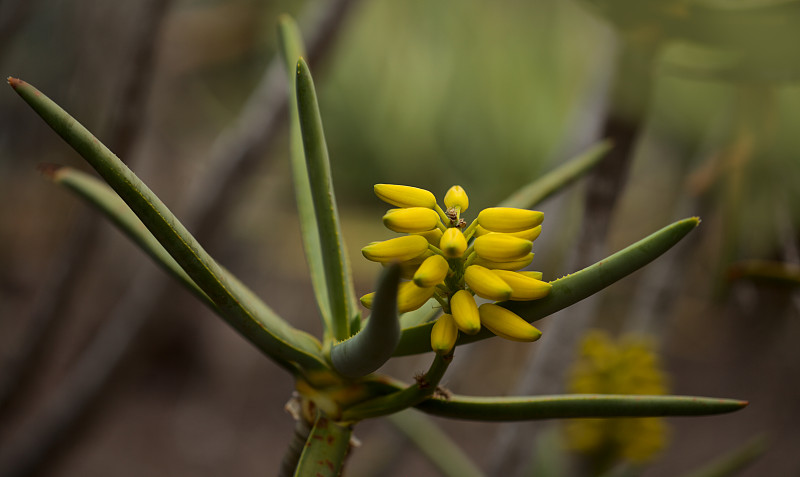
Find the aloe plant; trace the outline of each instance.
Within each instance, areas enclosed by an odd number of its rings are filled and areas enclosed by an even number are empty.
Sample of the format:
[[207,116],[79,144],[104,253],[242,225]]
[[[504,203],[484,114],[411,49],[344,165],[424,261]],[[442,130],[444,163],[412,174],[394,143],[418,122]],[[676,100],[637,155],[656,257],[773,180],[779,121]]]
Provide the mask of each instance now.
[[[312,76],[306,63],[298,28],[290,17],[280,19],[279,38],[289,77],[291,160],[304,245],[324,332],[320,338],[293,327],[215,260],[201,246],[153,192],[103,144],[61,108],[28,83],[9,77],[10,86],[73,148],[97,171],[102,180],[68,167],[44,166],[46,175],[95,206],[160,265],[257,348],[296,379],[297,398],[294,407],[299,430],[282,465],[282,475],[339,475],[349,451],[354,426],[364,419],[393,415],[400,420],[408,408],[447,418],[487,421],[527,420],[592,417],[695,416],[731,412],[747,405],[741,400],[679,396],[573,395],[494,397],[458,396],[438,387],[459,346],[496,336],[532,342],[542,334],[530,325],[597,292],[641,268],[671,248],[699,224],[697,217],[681,220],[584,269],[546,283],[539,274],[513,271],[526,266],[504,266],[527,257],[542,217],[524,210],[564,188],[593,167],[611,146],[602,142],[571,162],[510,195],[502,207],[483,214],[469,227],[462,219],[469,202],[462,188],[454,188],[445,198],[446,211],[423,193],[400,205],[403,215],[390,212],[383,220],[392,228],[412,231],[408,237],[423,237],[420,222],[448,238],[411,238],[405,241],[413,247],[409,257],[399,259],[395,245],[365,246],[365,255],[380,256],[375,249],[388,250],[376,294],[369,299],[370,316],[361,316],[342,239],[327,149]],[[394,356],[428,353],[435,349],[428,371],[410,384],[375,371]],[[481,475],[479,469],[458,461],[461,475]],[[422,303],[406,307],[410,287]],[[495,302],[476,307],[474,293]],[[377,188],[381,197],[392,203],[392,192]],[[414,281],[400,283],[410,267]],[[420,264],[430,257],[438,257],[423,268]],[[519,290],[524,285],[533,287],[527,295]],[[453,319],[436,317],[442,310]]]

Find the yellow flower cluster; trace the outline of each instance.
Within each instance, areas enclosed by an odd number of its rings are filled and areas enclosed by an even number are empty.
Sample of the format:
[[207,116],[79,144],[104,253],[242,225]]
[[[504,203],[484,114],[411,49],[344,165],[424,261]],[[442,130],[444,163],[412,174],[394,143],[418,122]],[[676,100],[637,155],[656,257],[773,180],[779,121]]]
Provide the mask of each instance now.
[[[569,385],[569,392],[576,393],[662,395],[667,393],[666,379],[651,341],[643,338],[626,337],[616,343],[604,332],[594,331],[587,334],[581,346],[580,355],[572,370]],[[649,460],[665,446],[668,428],[661,418],[617,418],[613,419],[583,419],[570,421],[566,428],[567,443],[570,448],[586,456],[598,471],[621,460],[639,463]]]
[[[518,271],[530,264],[533,258],[532,243],[541,233],[542,212],[521,209],[496,207],[482,210],[469,226],[461,216],[469,207],[468,196],[462,187],[454,186],[447,191],[444,200],[445,210],[438,205],[433,194],[426,190],[403,185],[377,184],[373,188],[380,199],[398,208],[390,209],[383,217],[383,224],[391,230],[407,235],[380,242],[374,242],[361,249],[365,258],[385,264],[400,262],[405,280],[398,289],[398,311],[402,313],[418,309],[433,297],[441,304],[444,314],[435,322],[431,336],[431,346],[436,353],[447,354],[452,350],[459,332],[475,335],[483,326],[502,338],[518,341],[535,341],[542,333],[515,313],[493,303],[477,305],[474,295],[493,301],[517,300],[524,301],[542,298],[549,293],[551,285],[541,280],[541,273]],[[363,305],[370,309],[373,296],[373,292],[361,298]]]

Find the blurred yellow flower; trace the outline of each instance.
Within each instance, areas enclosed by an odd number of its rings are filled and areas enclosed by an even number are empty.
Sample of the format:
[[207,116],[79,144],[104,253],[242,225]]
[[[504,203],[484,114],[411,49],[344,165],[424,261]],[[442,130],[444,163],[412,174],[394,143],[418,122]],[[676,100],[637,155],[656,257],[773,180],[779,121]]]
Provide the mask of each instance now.
[[[581,345],[578,358],[572,369],[568,385],[568,392],[582,394],[615,394],[660,395],[667,394],[667,379],[662,369],[652,340],[642,337],[627,336],[615,343],[606,332],[592,331],[586,335]],[[565,430],[568,448],[585,456],[596,472],[601,473],[622,460],[634,463],[643,463],[653,458],[666,445],[668,430],[662,418],[615,418],[611,419],[578,419],[567,422]]]

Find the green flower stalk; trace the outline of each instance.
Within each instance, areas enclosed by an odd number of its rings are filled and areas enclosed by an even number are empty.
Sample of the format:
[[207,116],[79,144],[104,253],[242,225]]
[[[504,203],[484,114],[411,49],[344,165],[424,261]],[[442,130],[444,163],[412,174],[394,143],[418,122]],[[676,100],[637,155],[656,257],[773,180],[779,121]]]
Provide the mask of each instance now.
[[[380,242],[373,242],[362,249],[362,254],[369,260],[386,264],[399,263],[405,272],[404,277],[409,280],[399,285],[397,304],[399,313],[417,310],[434,297],[445,314],[435,323],[431,333],[431,348],[439,354],[451,353],[459,332],[474,336],[484,326],[497,336],[516,341],[536,341],[541,335],[540,331],[512,312],[493,304],[477,305],[474,295],[492,301],[528,301],[546,297],[552,285],[541,280],[540,272],[524,273],[517,271],[531,264],[533,241],[541,234],[542,212],[518,208],[498,207],[484,209],[469,226],[461,215],[469,208],[469,198],[463,187],[457,185],[450,188],[444,198],[445,210],[439,207],[433,194],[423,189],[403,185],[377,184],[374,188],[376,195],[386,202],[401,208],[389,210],[383,217],[383,223],[390,230],[408,235]],[[369,309],[373,306],[373,293],[361,298],[362,304]]]

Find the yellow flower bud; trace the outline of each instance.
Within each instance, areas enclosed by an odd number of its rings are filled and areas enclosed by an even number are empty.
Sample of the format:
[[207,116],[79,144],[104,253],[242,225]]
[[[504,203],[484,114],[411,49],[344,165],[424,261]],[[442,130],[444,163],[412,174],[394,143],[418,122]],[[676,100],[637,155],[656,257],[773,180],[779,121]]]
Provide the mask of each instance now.
[[530,277],[514,271],[498,270],[491,271],[505,281],[513,289],[510,299],[517,301],[522,301],[538,299],[548,295],[552,286],[550,283],[544,282]]
[[443,314],[434,323],[431,332],[431,346],[434,351],[441,355],[446,355],[453,349],[458,335],[458,330],[452,316],[448,314]]
[[513,290],[510,286],[487,268],[477,265],[472,265],[466,268],[464,276],[466,283],[474,293],[484,298],[497,301],[501,301],[509,299]]
[[476,224],[475,229],[474,236],[477,237],[491,233],[494,233]]
[[506,262],[498,262],[484,259],[480,257],[476,258],[472,263],[478,265],[491,269],[512,270],[517,270],[528,266],[533,261],[534,253],[530,253],[522,258],[517,260]]
[[524,230],[533,228],[539,225],[543,222],[543,212],[524,209],[502,207],[483,209],[479,214],[477,219],[479,224],[484,228],[490,231],[497,232],[518,232]]
[[467,210],[469,203],[468,197],[464,189],[460,186],[457,185],[450,188],[447,192],[444,198],[444,203],[447,208],[459,208],[460,212],[463,212]]
[[447,258],[456,258],[461,257],[467,248],[467,243],[465,237],[459,228],[451,227],[446,230],[441,238],[439,247],[444,253]]
[[474,244],[474,249],[478,256],[485,259],[498,262],[507,262],[522,259],[530,253],[532,248],[532,242],[503,233],[496,233],[484,235],[475,239]]
[[365,295],[360,298],[360,301],[363,306],[368,309],[371,309],[375,294],[375,292],[373,292]]
[[389,184],[378,184],[374,185],[374,193],[382,200],[398,207],[423,207],[433,209],[436,204],[435,196],[430,192],[426,190],[409,186]]
[[538,271],[518,271],[517,273],[521,274],[528,277],[538,280],[542,280],[543,276],[543,273]]
[[429,287],[425,288],[419,287],[413,282],[409,281],[403,283],[399,286],[397,300],[398,313],[403,313],[415,310],[419,308],[427,302],[433,295],[435,291],[435,287]]
[[422,254],[428,250],[428,242],[424,237],[417,235],[410,235],[379,242],[375,242],[370,244],[362,249],[363,256],[369,260],[379,262],[399,262],[409,260]]
[[489,303],[486,303],[480,306],[479,311],[481,323],[494,334],[503,338],[514,341],[529,342],[535,341],[541,337],[541,332],[526,321],[514,313],[498,305]]
[[512,236],[533,242],[540,235],[542,230],[542,226],[540,225],[530,229],[526,229],[518,232],[512,232],[507,234]]
[[449,270],[449,266],[447,260],[440,255],[434,254],[426,259],[419,267],[413,276],[413,280],[416,285],[420,287],[432,287],[442,282],[445,278]]
[[433,229],[428,231],[415,233],[426,238],[430,244],[436,247],[439,247],[441,237],[443,236],[443,232],[438,228]]
[[[530,229],[526,229],[521,231],[506,233],[509,235],[531,241],[534,241],[540,234],[542,230],[541,225]],[[481,226],[477,225],[475,229],[475,237],[478,237],[492,233],[496,233],[497,232],[492,232]]]
[[412,207],[408,208],[396,209],[391,210],[383,216],[383,222],[386,227],[393,231],[401,233],[415,233],[428,231],[434,229],[439,222],[439,216],[437,212],[431,209],[422,207]]
[[480,329],[480,319],[477,305],[473,296],[466,290],[463,289],[456,292],[450,299],[449,303],[451,312],[456,325],[460,331],[471,335],[477,333]]

